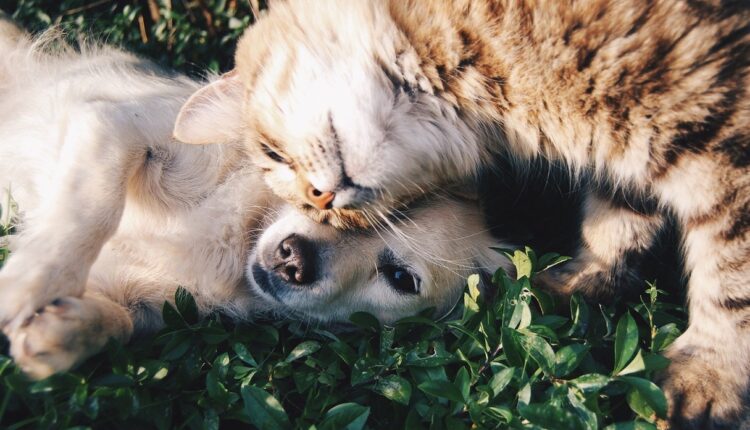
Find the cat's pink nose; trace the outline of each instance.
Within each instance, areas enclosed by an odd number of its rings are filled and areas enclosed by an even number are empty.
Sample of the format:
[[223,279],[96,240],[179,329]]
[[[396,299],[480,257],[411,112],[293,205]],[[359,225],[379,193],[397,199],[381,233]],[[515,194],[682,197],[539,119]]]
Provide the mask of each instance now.
[[335,197],[335,193],[328,191],[321,191],[309,184],[306,191],[306,196],[309,202],[315,207],[322,210],[332,208],[332,203]]

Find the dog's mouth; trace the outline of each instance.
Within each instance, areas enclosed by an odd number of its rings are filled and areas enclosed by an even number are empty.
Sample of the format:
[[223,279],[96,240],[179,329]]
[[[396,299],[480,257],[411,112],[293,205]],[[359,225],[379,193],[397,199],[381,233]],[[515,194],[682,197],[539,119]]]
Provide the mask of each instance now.
[[286,294],[284,293],[287,289],[282,280],[279,279],[270,272],[263,268],[262,264],[255,262],[251,268],[251,285],[257,286],[258,289],[267,296],[280,303],[284,303],[283,298]]

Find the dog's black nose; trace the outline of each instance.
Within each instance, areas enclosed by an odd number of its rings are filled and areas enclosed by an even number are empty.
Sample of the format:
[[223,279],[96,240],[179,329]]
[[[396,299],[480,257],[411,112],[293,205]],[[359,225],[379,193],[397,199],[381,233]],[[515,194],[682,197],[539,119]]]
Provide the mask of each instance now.
[[273,269],[277,275],[283,280],[288,283],[299,285],[306,285],[316,281],[316,263],[315,246],[313,242],[301,236],[293,234],[282,241],[279,245],[274,254],[273,261]]

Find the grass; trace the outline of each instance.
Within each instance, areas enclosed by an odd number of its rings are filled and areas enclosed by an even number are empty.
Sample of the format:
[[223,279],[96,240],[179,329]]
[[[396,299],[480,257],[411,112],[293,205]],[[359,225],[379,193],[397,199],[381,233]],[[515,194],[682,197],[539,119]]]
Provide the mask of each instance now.
[[[199,321],[192,298],[182,290],[162,311],[167,327],[154,337],[125,346],[114,343],[75,371],[37,382],[27,380],[5,355],[0,355],[0,427],[8,429],[37,428],[244,428],[248,424],[261,429],[285,428],[350,429],[373,428],[572,428],[649,429],[665,413],[664,395],[652,381],[654,373],[668,364],[660,354],[686,325],[684,310],[672,304],[654,284],[645,284],[640,301],[591,306],[575,295],[567,306],[554,305],[549,297],[531,287],[530,278],[561,259],[556,255],[538,257],[529,249],[506,253],[519,271],[517,280],[498,270],[493,279],[499,293],[491,299],[478,294],[475,277],[468,280],[462,314],[453,320],[434,322],[425,314],[400,321],[392,327],[381,326],[370,314],[352,314],[353,331],[338,334],[290,321],[269,321],[237,326],[218,315]],[[26,26],[38,30],[55,23],[69,30],[72,38],[80,31],[93,31],[112,43],[120,44],[183,71],[199,75],[204,69],[225,70],[230,66],[233,42],[251,20],[251,3],[244,1],[20,1],[3,8]],[[0,238],[10,231],[7,215],[0,217]],[[0,267],[7,255],[0,239]]]
[[530,249],[507,252],[520,276],[514,280],[499,270],[492,279],[500,294],[490,301],[478,293],[476,275],[469,278],[463,302],[463,314],[454,320],[435,322],[423,315],[407,318],[390,327],[380,325],[374,317],[363,312],[352,315],[353,331],[338,334],[287,320],[237,326],[215,315],[200,322],[192,296],[180,289],[172,305],[165,303],[162,314],[168,326],[155,337],[127,346],[111,343],[104,352],[74,371],[37,382],[28,381],[12,364],[9,357],[0,356],[0,424],[5,428],[229,428],[249,424],[261,429],[282,428],[352,429],[393,427],[451,429],[469,428],[648,429],[667,411],[664,394],[649,378],[668,363],[660,354],[678,335],[685,322],[680,308],[660,301],[660,291],[651,283],[639,302],[591,306],[575,295],[571,300],[569,312],[556,312],[549,296],[531,286],[530,281],[537,272],[563,260],[556,255],[537,257]]

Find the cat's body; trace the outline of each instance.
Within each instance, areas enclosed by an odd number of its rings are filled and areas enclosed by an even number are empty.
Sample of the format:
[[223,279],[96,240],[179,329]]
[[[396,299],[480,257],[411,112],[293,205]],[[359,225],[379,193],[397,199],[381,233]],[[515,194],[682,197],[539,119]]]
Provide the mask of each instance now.
[[[689,274],[691,325],[670,351],[672,362],[664,381],[676,425],[699,429],[734,424],[747,411],[750,368],[750,101],[750,3],[742,1],[675,0],[491,1],[386,0],[374,2],[343,0],[309,4],[301,1],[275,4],[265,18],[246,33],[236,53],[238,74],[222,82],[222,86],[244,88],[244,108],[220,130],[227,135],[250,135],[255,150],[266,154],[266,180],[276,193],[308,211],[314,218],[340,225],[367,224],[415,197],[472,177],[478,169],[487,168],[493,152],[508,152],[520,162],[540,156],[562,161],[573,173],[588,172],[601,184],[587,198],[581,250],[573,262],[545,280],[550,287],[566,292],[579,289],[593,296],[612,293],[623,273],[628,256],[647,248],[664,222],[664,212],[673,212],[684,234],[686,268]],[[195,95],[178,120],[176,137],[189,142],[206,143],[216,134],[199,127],[215,118],[212,106]]]

